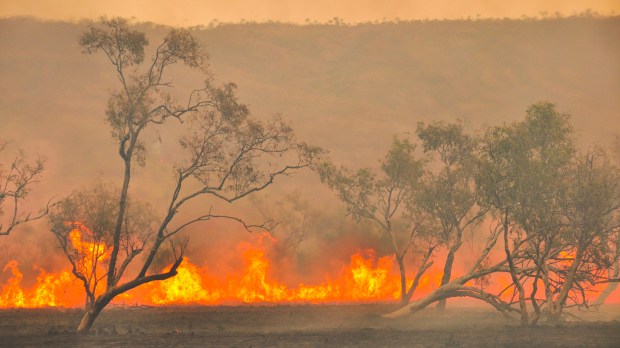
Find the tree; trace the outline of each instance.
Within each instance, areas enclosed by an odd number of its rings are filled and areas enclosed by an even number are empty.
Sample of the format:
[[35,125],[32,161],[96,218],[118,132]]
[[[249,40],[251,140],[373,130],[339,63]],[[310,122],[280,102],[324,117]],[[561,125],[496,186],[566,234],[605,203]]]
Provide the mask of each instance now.
[[[117,199],[120,192],[110,184],[97,183],[90,188],[78,190],[59,202],[51,211],[49,217],[50,229],[57,239],[62,250],[67,257],[72,267],[72,273],[82,284],[85,290],[86,298],[85,308],[91,308],[95,303],[96,297],[101,294],[107,274],[106,263],[109,259],[113,243],[115,221],[119,208]],[[149,204],[128,199],[126,207],[126,213],[122,227],[119,249],[123,256],[124,260],[118,272],[122,274],[133,258],[142,252],[156,231],[155,214]]]
[[[430,232],[435,230],[423,216],[407,209],[408,204],[423,173],[424,162],[414,158],[415,146],[406,139],[402,140],[395,138],[388,153],[381,163],[381,177],[379,177],[368,168],[363,168],[354,172],[345,168],[338,168],[330,162],[323,162],[318,169],[322,181],[330,187],[346,205],[348,213],[358,222],[363,220],[372,222],[382,229],[391,243],[399,268],[401,284],[401,304],[407,304],[411,298],[424,272],[432,265],[431,256],[438,243]],[[410,286],[408,286],[406,270],[405,257],[410,249],[414,246],[422,250],[422,260]]]
[[[572,129],[568,121],[568,116],[558,112],[553,103],[541,102],[528,107],[524,121],[513,124],[489,129],[484,138],[481,157],[481,169],[477,179],[485,204],[491,207],[495,219],[501,222],[505,254],[514,288],[513,298],[517,294],[522,324],[536,323],[540,316],[541,308],[536,298],[539,281],[544,275],[543,267],[547,260],[557,252],[557,244],[562,223],[559,206],[566,188],[568,170],[575,151],[572,138]],[[529,315],[527,304],[528,298],[536,314],[532,319]],[[531,282],[532,290],[527,298],[525,282]],[[530,265],[534,273],[526,272]]]
[[[475,197],[475,204],[469,203],[470,210],[477,205],[480,213],[490,209],[495,222],[481,255],[466,274],[444,283],[431,294],[390,315],[394,317],[414,312],[436,301],[457,296],[466,296],[484,300],[499,310],[518,312],[524,324],[529,323],[524,283],[533,278],[537,281],[543,274],[535,272],[541,267],[531,267],[531,261],[541,265],[555,249],[555,241],[558,237],[561,218],[558,204],[565,181],[560,179],[567,169],[574,152],[572,147],[571,130],[567,122],[567,116],[559,114],[552,103],[538,103],[529,107],[524,122],[489,129],[481,140],[476,167],[472,174],[475,178],[475,190],[469,191],[464,202],[470,202]],[[501,297],[507,289],[496,295],[464,285],[467,281],[479,279],[495,272],[509,272],[513,281],[510,287],[514,287],[513,299],[506,303]],[[505,258],[489,266],[488,254],[500,236],[503,236]],[[436,195],[440,211],[449,211],[453,200],[441,200],[442,195]],[[519,310],[513,307],[515,293],[518,297]],[[535,298],[536,290],[535,284],[530,298]],[[534,308],[538,313],[541,308]]]
[[[536,324],[543,314],[547,314],[548,322],[557,322],[567,304],[587,306],[590,291],[596,283],[617,281],[607,275],[618,259],[620,195],[620,173],[602,150],[592,150],[585,155],[578,154],[573,143],[573,131],[567,115],[558,112],[553,103],[541,102],[529,106],[524,121],[488,129],[481,140],[477,155],[470,157],[475,164],[475,188],[465,184],[457,185],[458,190],[451,190],[451,182],[456,182],[457,178],[450,179],[451,161],[441,160],[444,164],[437,174],[430,175],[419,183],[417,206],[440,223],[444,243],[457,242],[462,235],[445,233],[457,229],[454,216],[477,216],[465,210],[469,209],[479,213],[490,210],[493,223],[484,248],[465,274],[447,280],[428,295],[408,304],[385,317],[393,318],[414,313],[433,303],[454,297],[469,297],[485,301],[503,313],[514,312],[519,313],[523,325]],[[459,139],[455,136],[445,136],[450,128],[439,123],[419,130],[423,142],[447,147],[437,147],[440,157],[450,154],[445,139]],[[499,271],[511,274],[512,283],[497,294],[488,292],[484,288],[467,285],[470,281],[480,281]],[[488,255],[502,236],[504,257],[492,263]],[[511,288],[513,291],[510,300],[504,299]],[[541,296],[539,292],[540,285],[545,293]],[[533,310],[531,317],[527,301]]]
[[566,225],[560,236],[560,250],[554,260],[543,267],[547,309],[550,323],[559,321],[563,310],[569,301],[579,305],[588,305],[588,291],[594,283],[606,278],[606,273],[613,268],[617,258],[618,232],[620,228],[618,213],[620,209],[620,172],[612,165],[603,151],[597,150],[578,157],[573,167],[567,192],[567,199],[562,206]]
[[325,223],[326,217],[321,215],[320,210],[313,206],[301,196],[300,192],[294,191],[284,196],[272,205],[265,201],[260,197],[254,195],[251,199],[253,205],[257,208],[264,219],[271,222],[273,227],[270,230],[278,242],[275,249],[278,256],[291,256],[297,253],[302,243],[311,237],[313,233],[320,225]]
[[[47,213],[50,206],[50,202],[42,209],[34,215],[30,212],[23,212],[23,206],[32,186],[38,182],[44,170],[44,158],[40,157],[30,161],[26,156],[23,151],[19,150],[8,165],[0,162],[0,219],[4,214],[5,209],[9,209],[8,223],[3,224],[0,220],[0,236],[5,236],[10,234],[16,227],[25,223],[43,218]],[[9,143],[7,142],[0,142],[0,153],[5,152]]]
[[[417,206],[435,220],[439,230],[436,234],[441,245],[447,249],[440,286],[448,283],[451,278],[455,254],[462,245],[464,232],[480,223],[486,214],[486,209],[476,205],[479,200],[475,186],[477,139],[469,135],[465,134],[462,123],[449,124],[441,122],[434,122],[427,125],[423,123],[418,123],[417,134],[422,143],[424,153],[433,156],[436,161],[436,170],[428,172],[413,198]],[[440,311],[445,309],[446,303],[445,299],[438,302],[437,307]]]
[[[95,260],[103,269],[101,275],[92,274],[99,284],[96,290],[91,282],[92,295],[78,328],[79,334],[88,332],[101,311],[118,295],[149,282],[167,279],[174,276],[183,259],[184,243],[172,245],[174,258],[172,265],[166,270],[154,269],[153,265],[163,246],[172,241],[174,236],[193,224],[217,218],[230,219],[242,223],[247,228],[260,227],[246,224],[240,217],[214,213],[213,208],[189,218],[180,219],[177,213],[191,202],[202,198],[231,203],[271,186],[276,178],[306,167],[321,153],[320,149],[296,141],[292,128],[278,116],[266,123],[251,115],[247,107],[239,102],[235,94],[236,85],[229,83],[218,86],[209,78],[202,88],[191,91],[185,102],[176,101],[169,92],[173,85],[166,74],[170,66],[180,64],[207,74],[206,52],[190,31],[183,29],[172,29],[156,49],[151,62],[144,65],[145,46],[149,45],[144,33],[132,30],[127,21],[121,18],[103,19],[91,26],[80,38],[80,44],[87,55],[102,51],[113,67],[121,87],[111,93],[106,112],[106,118],[123,164],[123,181],[117,192],[116,209],[105,211],[110,215],[103,220],[108,230],[100,236],[105,245],[106,256]],[[186,132],[179,142],[186,159],[174,167],[174,180],[169,197],[162,214],[158,215],[153,233],[147,233],[146,226],[135,226],[146,239],[132,237],[132,245],[124,235],[127,224],[135,223],[129,198],[130,183],[135,165],[145,166],[147,148],[142,139],[146,129],[160,127],[172,120],[184,121]],[[89,199],[107,201],[107,191],[87,190],[80,193]],[[59,228],[57,234],[63,231],[60,224],[50,219],[52,228]],[[63,206],[71,206],[76,198],[68,198]],[[65,254],[71,263],[71,248],[65,248]],[[99,210],[96,206],[91,206],[95,210],[81,215],[93,215]],[[66,210],[59,209],[55,217],[62,217]],[[126,272],[134,264],[135,274]],[[85,226],[97,233],[93,226]]]
[[[617,231],[613,240],[615,240],[615,245],[612,246],[614,251],[612,259],[612,264],[611,268],[608,272],[607,279],[601,280],[600,283],[605,282],[609,284],[607,286],[592,303],[594,305],[600,305],[604,304],[606,300],[617,288],[620,283],[620,230]],[[613,160],[612,160],[616,165],[620,164],[620,135],[615,135],[611,151]]]

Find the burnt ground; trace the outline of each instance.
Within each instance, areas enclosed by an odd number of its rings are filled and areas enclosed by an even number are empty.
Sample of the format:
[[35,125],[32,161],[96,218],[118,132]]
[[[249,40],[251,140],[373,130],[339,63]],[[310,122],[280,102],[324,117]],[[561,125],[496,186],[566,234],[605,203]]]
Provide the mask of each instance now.
[[538,347],[620,347],[620,305],[607,305],[594,312],[572,312],[585,320],[573,319],[554,326],[520,327],[517,318],[506,318],[485,308],[450,308],[441,314],[430,308],[408,318],[393,320],[384,319],[379,315],[388,312],[394,307],[376,304],[372,305],[313,306],[309,305],[284,306],[196,307],[168,307],[164,308],[138,307],[105,310],[88,336],[75,335],[74,331],[80,318],[79,310],[47,309],[21,309],[0,311],[0,347],[38,346],[55,347],[131,347],[139,346],[162,347],[261,347],[266,346],[289,347]]

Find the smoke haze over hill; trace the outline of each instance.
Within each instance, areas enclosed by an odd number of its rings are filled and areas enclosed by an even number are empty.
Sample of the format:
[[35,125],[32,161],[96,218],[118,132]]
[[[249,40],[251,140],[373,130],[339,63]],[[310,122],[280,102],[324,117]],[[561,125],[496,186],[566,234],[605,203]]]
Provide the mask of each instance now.
[[[300,139],[327,149],[335,162],[350,166],[374,166],[387,149],[394,135],[413,134],[418,121],[464,119],[470,129],[522,119],[526,106],[542,99],[557,103],[559,110],[570,113],[581,144],[599,143],[605,147],[620,130],[620,17],[575,17],[543,20],[422,21],[349,26],[335,25],[239,24],[197,30],[196,35],[207,44],[212,70],[218,80],[236,82],[241,101],[248,104],[254,114],[266,118],[276,113],[291,121]],[[41,206],[51,195],[61,196],[98,178],[119,182],[117,152],[104,121],[104,112],[109,91],[116,87],[116,82],[104,57],[83,56],[76,40],[88,23],[47,22],[31,19],[11,18],[0,20],[0,125],[0,139],[13,139],[13,149],[21,147],[31,154],[41,153],[48,158],[45,175],[32,196],[31,207]],[[175,164],[175,128],[169,131],[149,134],[150,150],[146,170],[138,169],[134,192],[157,202],[170,194],[165,189],[172,177],[170,167]],[[39,256],[41,250],[49,250],[52,239],[45,230],[45,222],[31,226],[2,241],[3,255],[0,262],[26,254],[31,263],[54,264],[57,259],[52,255]],[[325,207],[342,208],[312,173],[301,173],[300,177],[284,180],[274,195],[298,188],[310,202],[325,202]],[[184,91],[201,85],[200,78],[180,68],[174,75],[174,85]],[[167,27],[151,24],[138,24],[153,45],[163,37]],[[192,244],[198,246],[229,237],[232,233],[221,236],[192,235]],[[249,203],[237,209],[259,217]],[[23,242],[35,245],[31,250],[17,249]]]

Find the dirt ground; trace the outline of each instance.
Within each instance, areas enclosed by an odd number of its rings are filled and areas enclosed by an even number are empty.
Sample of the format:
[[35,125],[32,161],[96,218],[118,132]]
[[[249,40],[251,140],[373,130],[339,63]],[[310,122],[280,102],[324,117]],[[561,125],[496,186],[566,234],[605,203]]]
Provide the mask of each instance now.
[[80,311],[67,309],[9,310],[0,311],[0,347],[133,347],[138,346],[161,347],[291,347],[550,347],[620,347],[620,305],[608,305],[591,312],[572,312],[580,317],[555,326],[520,327],[517,317],[507,318],[486,308],[457,308],[453,306],[443,313],[428,309],[406,319],[388,320],[379,316],[390,311],[391,305],[325,305],[210,307],[171,307],[161,308],[139,307],[108,309],[100,316],[89,336],[77,336],[74,331],[80,318]]

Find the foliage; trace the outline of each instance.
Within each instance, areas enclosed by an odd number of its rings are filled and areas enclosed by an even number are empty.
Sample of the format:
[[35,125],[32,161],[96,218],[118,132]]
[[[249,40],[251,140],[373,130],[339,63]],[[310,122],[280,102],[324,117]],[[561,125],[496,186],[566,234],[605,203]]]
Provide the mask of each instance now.
[[[185,102],[176,101],[170,92],[172,85],[166,74],[170,66],[180,64],[208,75],[207,56],[203,46],[188,29],[172,29],[157,48],[150,63],[144,64],[145,56],[144,49],[148,41],[143,33],[132,30],[127,20],[121,18],[103,19],[90,27],[79,40],[85,54],[93,54],[102,51],[114,67],[121,87],[110,94],[105,116],[123,164],[123,181],[118,190],[100,186],[80,191],[66,199],[50,218],[50,226],[73,268],[74,275],[83,282],[87,296],[85,313],[77,332],[88,332],[101,310],[118,295],[146,283],[173,277],[183,258],[186,242],[175,242],[175,236],[192,224],[217,218],[231,219],[240,223],[247,229],[266,227],[262,225],[248,225],[239,217],[214,213],[212,207],[196,216],[179,218],[177,214],[188,202],[208,197],[217,201],[231,203],[270,186],[276,178],[308,166],[322,153],[321,149],[296,141],[292,128],[278,116],[268,123],[252,116],[247,106],[239,102],[235,94],[236,84],[228,83],[218,86],[209,75],[203,87],[190,92]],[[169,120],[178,120],[186,125],[185,135],[179,139],[185,160],[175,166],[172,189],[162,214],[155,215],[143,204],[129,201],[130,184],[135,163],[145,167],[147,146],[142,139],[146,129],[162,126]],[[93,259],[83,261],[83,252],[72,239],[72,231],[85,225],[82,242],[96,245]],[[159,262],[158,256],[167,252],[173,256],[172,264],[168,270],[154,269],[153,265]],[[130,263],[135,263],[136,274],[126,273]],[[170,243],[170,250],[164,250],[164,243]]]
[[[376,175],[370,168],[362,168],[355,171],[351,171],[345,168],[338,168],[330,162],[322,162],[318,169],[322,181],[330,187],[346,205],[348,213],[358,222],[365,220],[370,221],[380,226],[390,241],[398,263],[401,279],[401,303],[408,303],[419,283],[420,278],[432,264],[430,258],[437,244],[429,223],[424,219],[412,221],[412,213],[409,205],[416,193],[418,183],[424,172],[424,160],[416,159],[414,155],[415,147],[409,140],[394,138],[392,145],[385,157],[381,162],[381,176]],[[422,255],[421,260],[412,282],[408,285],[404,259],[408,252],[413,247]]]

